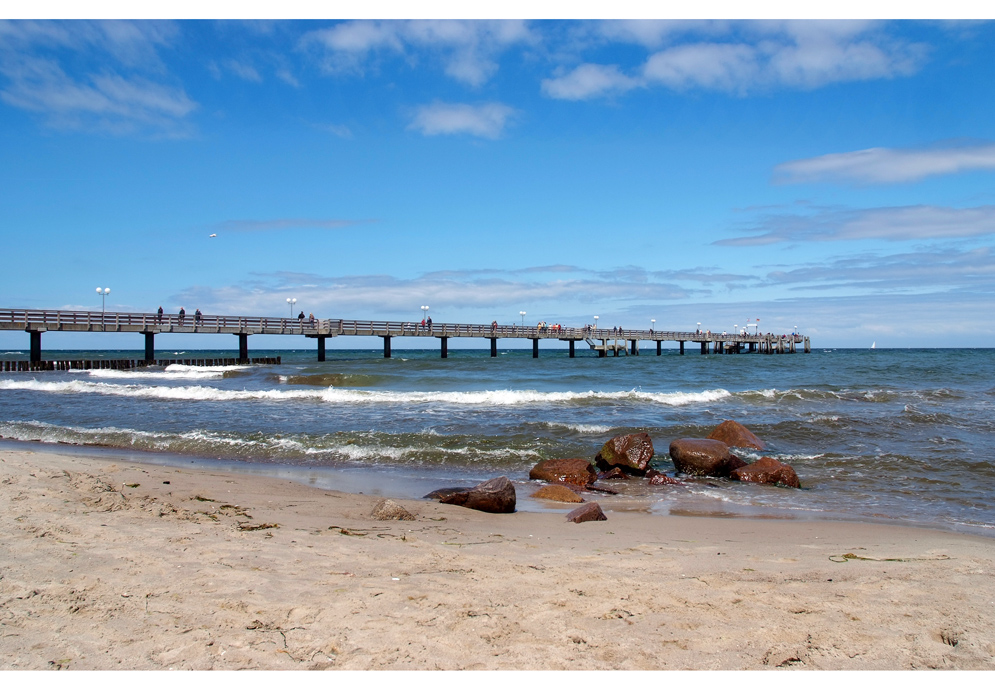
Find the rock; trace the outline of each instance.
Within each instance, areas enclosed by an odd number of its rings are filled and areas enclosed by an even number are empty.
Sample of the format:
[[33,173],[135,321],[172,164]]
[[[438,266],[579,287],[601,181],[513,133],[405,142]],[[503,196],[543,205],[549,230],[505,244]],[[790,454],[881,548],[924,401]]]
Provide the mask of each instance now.
[[609,470],[613,467],[618,466],[629,469],[641,474],[646,470],[650,461],[655,456],[651,438],[645,433],[638,433],[629,435],[617,436],[605,443],[595,459],[597,466],[603,470]]
[[377,520],[415,520],[415,516],[402,506],[389,499],[383,499],[374,506],[371,516]]
[[542,487],[531,495],[533,498],[572,503],[580,503],[585,502],[583,498],[573,491],[565,486],[555,484]]
[[459,505],[479,511],[493,513],[515,513],[516,495],[513,484],[504,476],[486,481],[468,490],[455,493],[440,499],[440,503]]
[[800,483],[796,473],[792,467],[773,458],[765,456],[753,463],[733,470],[730,474],[730,478],[739,481],[779,485],[794,488],[800,488]]
[[581,458],[572,458],[568,459],[550,459],[542,461],[533,467],[529,474],[530,479],[559,483],[564,483],[582,487],[595,482],[598,477],[594,468],[588,460]]
[[723,477],[728,476],[730,471],[744,463],[729,452],[729,448],[724,442],[708,439],[677,439],[672,442],[669,449],[670,455],[677,471],[690,475]]
[[440,500],[458,493],[467,492],[473,487],[449,487],[435,490],[424,496],[423,498]]
[[681,485],[684,483],[673,477],[658,472],[649,478],[648,484],[652,485]]
[[744,425],[732,420],[726,420],[716,427],[707,438],[709,439],[721,441],[730,447],[745,448],[750,448],[762,451],[766,449],[764,442],[747,429]]
[[604,521],[608,519],[604,514],[598,503],[592,502],[577,508],[566,515],[567,521],[578,523],[590,521]]
[[624,479],[628,479],[629,475],[624,472],[621,467],[613,467],[609,470],[598,474],[599,480]]

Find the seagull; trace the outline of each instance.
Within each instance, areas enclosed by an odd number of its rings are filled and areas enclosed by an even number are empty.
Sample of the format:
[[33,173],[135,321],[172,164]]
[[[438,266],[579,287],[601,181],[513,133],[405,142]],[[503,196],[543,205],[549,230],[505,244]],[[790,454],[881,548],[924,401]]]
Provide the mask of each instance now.
[[216,233],[213,233],[209,235],[210,238],[214,238],[218,236],[217,235]]

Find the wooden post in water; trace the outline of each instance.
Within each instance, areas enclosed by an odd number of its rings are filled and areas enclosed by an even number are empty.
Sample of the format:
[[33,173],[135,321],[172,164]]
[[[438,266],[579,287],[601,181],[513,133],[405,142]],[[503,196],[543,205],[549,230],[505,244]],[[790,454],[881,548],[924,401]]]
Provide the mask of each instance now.
[[389,335],[382,336],[383,340],[383,358],[391,358],[391,336]]
[[441,336],[439,337],[441,344],[441,358],[446,359],[448,356],[448,336]]
[[574,358],[575,356],[575,341],[571,339],[570,341],[569,339],[569,358]]
[[239,344],[239,359],[245,361],[243,360],[248,360],[248,353],[247,342],[248,334],[241,333],[238,334]]
[[145,361],[148,362],[154,360],[154,332],[144,332],[145,340]]
[[497,338],[493,336],[490,340],[490,355],[492,358],[497,357]]
[[532,358],[539,358],[539,338],[533,338],[532,341],[533,346],[532,351]]
[[317,361],[322,362],[326,361],[326,345],[325,341],[327,336],[319,335],[317,338]]
[[30,348],[29,363],[39,363],[41,360],[41,331],[29,331],[30,337]]

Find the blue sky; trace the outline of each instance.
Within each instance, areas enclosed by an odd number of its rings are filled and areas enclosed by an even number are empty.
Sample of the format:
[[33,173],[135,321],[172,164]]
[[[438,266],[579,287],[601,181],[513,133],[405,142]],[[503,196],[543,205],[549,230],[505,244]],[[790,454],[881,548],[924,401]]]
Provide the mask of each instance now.
[[[728,330],[759,317],[763,331],[788,332],[796,325],[820,346],[990,346],[995,308],[995,25],[968,21],[479,21],[423,20],[273,21],[0,21],[0,198],[5,266],[0,278],[0,307],[99,309],[96,286],[111,286],[108,310],[200,309],[206,313],[284,316],[287,296],[318,317],[417,320],[425,303],[436,321],[476,323],[536,321],[633,327]],[[87,336],[49,335],[45,347],[92,347]],[[0,334],[0,348],[26,348],[24,334]],[[212,346],[198,338],[180,346]]]

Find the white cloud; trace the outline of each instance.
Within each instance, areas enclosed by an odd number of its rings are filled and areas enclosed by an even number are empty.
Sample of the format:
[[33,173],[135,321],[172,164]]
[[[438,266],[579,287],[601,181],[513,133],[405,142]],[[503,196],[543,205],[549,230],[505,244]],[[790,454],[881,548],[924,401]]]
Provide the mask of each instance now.
[[715,242],[716,245],[735,246],[763,245],[786,242],[860,240],[876,239],[889,241],[936,240],[977,237],[995,234],[995,205],[966,208],[958,208],[917,205],[902,207],[888,207],[864,209],[820,209],[810,215],[790,214],[768,215],[746,230],[748,234]]
[[619,93],[627,91],[640,85],[640,81],[626,76],[614,65],[601,65],[585,63],[578,66],[570,72],[560,77],[542,80],[542,92],[553,98],[569,100],[580,100],[607,95],[614,92]]
[[262,78],[256,69],[250,64],[232,59],[226,60],[226,65],[231,72],[240,78],[246,81],[261,82]]
[[330,72],[363,72],[368,61],[376,53],[391,53],[404,56],[414,61],[413,51],[418,48],[437,52],[443,63],[445,73],[458,81],[474,86],[479,86],[491,78],[498,68],[496,57],[511,45],[535,40],[526,23],[518,21],[414,20],[410,21],[356,21],[344,22],[328,28],[309,32],[302,37],[301,45],[306,48],[317,47],[324,50],[323,67]]
[[783,183],[797,183],[831,181],[852,182],[866,184],[907,182],[920,180],[928,176],[949,174],[973,170],[995,170],[995,143],[974,143],[968,144],[920,149],[900,149],[874,148],[851,152],[831,154],[779,164],[774,170],[774,180]]
[[[551,97],[569,99],[591,98],[639,87],[663,86],[675,90],[701,89],[742,95],[779,88],[813,89],[832,83],[907,76],[918,70],[925,60],[927,47],[889,37],[876,22],[802,21],[704,22],[611,22],[604,25],[601,34],[607,40],[632,43],[657,50],[627,75],[616,66],[582,64],[583,72],[575,71],[543,81],[543,91]],[[602,87],[593,79],[602,76]]]
[[476,106],[467,104],[437,102],[432,104],[419,107],[416,111],[412,121],[408,128],[420,131],[427,136],[447,134],[464,134],[493,139],[500,137],[509,120],[517,112],[508,106],[498,103],[488,103]]

